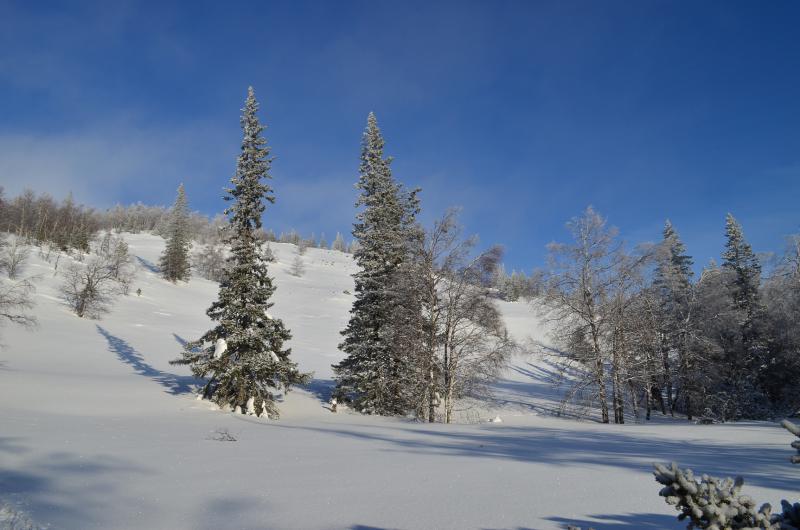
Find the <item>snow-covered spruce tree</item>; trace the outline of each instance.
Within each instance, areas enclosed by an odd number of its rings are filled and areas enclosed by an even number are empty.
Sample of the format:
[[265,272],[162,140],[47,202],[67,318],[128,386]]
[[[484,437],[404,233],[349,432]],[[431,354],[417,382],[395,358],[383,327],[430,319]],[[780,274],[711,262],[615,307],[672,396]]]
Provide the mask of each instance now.
[[[678,519],[682,521],[688,519],[687,529],[732,530],[800,530],[800,503],[791,504],[785,500],[781,501],[782,513],[773,514],[771,504],[764,504],[758,508],[754,500],[741,492],[744,481],[741,477],[721,479],[704,475],[698,481],[691,470],[679,468],[675,462],[668,467],[656,463],[654,474],[657,481],[664,486],[659,493],[671,505],[675,506],[680,513]],[[800,427],[786,420],[781,424],[794,435],[800,439]],[[794,440],[791,445],[800,452],[800,440]],[[796,455],[791,458],[792,463],[800,463],[800,458]]]
[[185,192],[183,184],[179,185],[177,192],[177,197],[170,213],[169,224],[166,230],[166,246],[159,263],[163,277],[171,282],[188,281],[190,276],[190,264],[189,253],[191,246],[191,238],[188,221],[189,217]]
[[302,277],[305,273],[305,267],[304,263],[303,258],[298,252],[294,258],[290,267],[290,274],[296,277]]
[[407,400],[407,388],[411,376],[408,363],[403,363],[404,345],[393,340],[401,334],[396,318],[406,313],[397,309],[404,297],[398,288],[401,267],[409,256],[409,227],[413,226],[418,206],[415,192],[405,193],[392,177],[390,166],[391,158],[383,158],[384,141],[374,114],[370,113],[363,138],[359,180],[356,187],[362,191],[356,204],[365,208],[358,213],[353,233],[358,245],[353,255],[360,269],[354,276],[356,296],[347,327],[342,332],[344,339],[339,347],[347,355],[341,362],[333,366],[337,381],[336,396],[351,402],[354,408],[365,413],[390,415],[407,413],[414,405]]
[[760,310],[759,289],[761,270],[761,266],[751,247],[745,238],[740,223],[730,214],[726,215],[726,242],[722,267],[732,273],[729,285],[734,303],[739,308],[745,311],[748,319],[753,319],[756,313]]
[[[682,408],[691,421],[693,413],[692,398],[695,389],[691,382],[692,371],[696,364],[691,357],[690,350],[687,345],[691,331],[693,288],[691,280],[693,273],[691,268],[693,264],[692,258],[686,254],[686,248],[669,220],[667,220],[663,232],[663,239],[655,254],[656,266],[653,282],[658,300],[658,331],[660,339],[660,355],[663,368],[661,386],[666,397],[666,406],[662,397],[660,401],[663,414],[667,405],[672,413],[676,406],[676,391],[681,393],[683,404]],[[670,353],[677,352],[677,369],[673,365]]]
[[768,404],[762,387],[766,374],[765,368],[770,364],[768,357],[769,353],[763,332],[765,314],[760,295],[761,265],[744,236],[741,226],[732,215],[728,214],[726,218],[726,246],[721,267],[730,303],[730,325],[726,332],[720,335],[719,343],[724,355],[719,364],[724,377],[723,385],[717,389],[719,396],[729,396],[734,409],[728,416],[734,419],[742,417],[759,418],[765,414]]
[[218,298],[207,311],[207,315],[218,324],[199,339],[186,345],[181,357],[171,363],[189,365],[196,376],[209,379],[203,390],[203,396],[219,404],[246,413],[275,418],[279,416],[272,389],[290,390],[290,386],[306,382],[310,376],[298,371],[296,364],[290,360],[290,351],[283,343],[292,337],[281,320],[271,317],[267,312],[272,305],[270,299],[275,289],[262,256],[261,240],[257,237],[266,203],[274,203],[275,199],[272,190],[265,180],[270,178],[270,150],[262,134],[264,127],[257,118],[258,104],[251,86],[241,118],[243,140],[236,171],[225,199],[233,203],[225,210],[231,221],[225,231],[225,241],[230,247],[230,254],[226,260],[226,269],[220,284]]
[[796,389],[796,383],[800,378],[800,358],[797,354],[800,349],[800,235],[790,236],[786,252],[775,270],[766,281],[762,294],[766,307],[766,336],[768,337],[771,356],[768,374],[764,382],[764,389],[773,405],[789,414],[800,410],[800,397]]
[[336,237],[333,242],[331,249],[341,252],[346,252],[347,248],[346,244],[343,237],[341,233],[337,232]]

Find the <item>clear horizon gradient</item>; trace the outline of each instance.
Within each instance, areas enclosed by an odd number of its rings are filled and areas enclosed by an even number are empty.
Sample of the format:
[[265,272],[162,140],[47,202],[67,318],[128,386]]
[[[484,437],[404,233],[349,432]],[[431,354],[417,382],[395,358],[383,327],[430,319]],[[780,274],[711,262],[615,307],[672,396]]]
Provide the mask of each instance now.
[[451,206],[461,206],[465,232],[479,234],[482,245],[503,244],[506,268],[527,271],[544,263],[547,242],[568,239],[564,224],[592,204],[631,244],[659,240],[665,219],[671,219],[699,268],[723,252],[725,213],[735,214],[756,252],[782,252],[786,236],[800,230],[800,38],[797,31],[800,2],[683,1],[279,2],[29,2],[0,0],[0,183],[11,196],[27,187],[62,199],[71,190],[78,202],[103,209],[118,203],[172,204],[178,184],[184,182],[191,209],[211,215],[223,211],[222,191],[234,171],[241,136],[239,116],[249,84],[255,88],[274,157],[272,184],[278,201],[265,212],[264,223],[278,232],[292,228],[332,239],[338,230],[348,237],[353,220],[361,136],[370,110],[377,114],[397,180],[422,190],[423,221],[428,224]]

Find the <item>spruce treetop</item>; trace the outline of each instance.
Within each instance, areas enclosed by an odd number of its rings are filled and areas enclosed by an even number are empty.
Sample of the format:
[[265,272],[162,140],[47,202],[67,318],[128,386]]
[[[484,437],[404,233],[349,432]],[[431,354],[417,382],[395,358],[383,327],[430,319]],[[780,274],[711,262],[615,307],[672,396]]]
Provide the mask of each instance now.
[[760,273],[761,267],[750,245],[746,240],[741,226],[732,214],[728,213],[726,217],[726,241],[723,266],[733,270],[739,270],[743,268],[749,268]]
[[758,290],[760,283],[761,265],[744,235],[741,226],[730,212],[726,217],[726,242],[722,268],[731,272],[733,276],[731,285],[734,289],[733,296],[737,306],[751,313],[757,309]]
[[231,180],[232,187],[225,189],[229,195],[224,198],[228,201],[237,201],[234,206],[228,207],[224,212],[230,216],[230,224],[243,229],[251,230],[262,228],[261,216],[265,209],[264,201],[275,202],[272,188],[261,180],[271,178],[269,172],[271,168],[270,148],[262,134],[265,128],[260,122],[257,115],[259,108],[252,85],[248,89],[248,93],[240,121],[243,132],[243,139],[235,176]]
[[690,256],[686,254],[686,248],[679,235],[672,224],[670,220],[666,220],[663,232],[663,243],[666,247],[668,264],[659,264],[659,274],[667,274],[662,268],[666,266],[676,274],[684,278],[687,283],[694,273],[691,268],[694,262]]

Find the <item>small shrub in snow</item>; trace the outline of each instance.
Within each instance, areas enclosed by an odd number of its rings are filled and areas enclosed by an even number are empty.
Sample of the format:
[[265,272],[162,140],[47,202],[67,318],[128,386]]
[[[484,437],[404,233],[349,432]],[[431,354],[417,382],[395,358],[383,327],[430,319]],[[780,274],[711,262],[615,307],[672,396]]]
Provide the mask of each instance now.
[[26,515],[15,508],[6,504],[0,502],[0,529],[7,530],[39,530],[40,527],[33,523]]
[[232,435],[226,428],[222,428],[214,431],[207,439],[215,441],[230,442],[236,442],[237,438]]

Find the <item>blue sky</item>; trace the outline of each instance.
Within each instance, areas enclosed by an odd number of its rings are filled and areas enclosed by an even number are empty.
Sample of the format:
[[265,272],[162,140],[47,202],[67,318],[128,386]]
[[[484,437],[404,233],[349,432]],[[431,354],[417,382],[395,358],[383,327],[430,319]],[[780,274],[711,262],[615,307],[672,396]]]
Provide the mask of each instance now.
[[467,232],[478,233],[483,244],[500,243],[507,248],[507,268],[529,269],[543,264],[546,243],[568,237],[563,224],[591,203],[631,242],[658,240],[664,220],[670,217],[700,265],[721,253],[725,212],[735,214],[756,251],[781,251],[785,236],[800,229],[800,47],[800,3],[789,1],[755,2],[606,1],[362,2],[7,2],[0,0],[0,182],[12,195],[26,186],[62,197],[71,189],[79,201],[104,208],[118,202],[172,203],[177,185],[184,181],[192,208],[211,214],[222,210],[221,190],[233,173],[240,137],[237,119],[249,84],[255,87],[275,159],[273,175],[278,202],[265,216],[265,223],[279,231],[293,227],[304,233],[348,233],[353,217],[360,138],[369,110],[377,113],[399,181],[423,188],[423,220],[430,222],[449,206],[462,205]]

